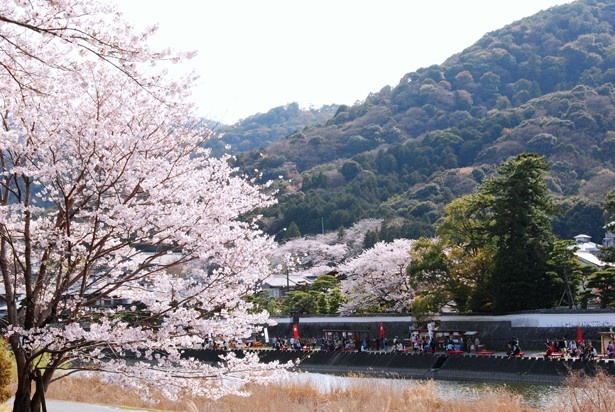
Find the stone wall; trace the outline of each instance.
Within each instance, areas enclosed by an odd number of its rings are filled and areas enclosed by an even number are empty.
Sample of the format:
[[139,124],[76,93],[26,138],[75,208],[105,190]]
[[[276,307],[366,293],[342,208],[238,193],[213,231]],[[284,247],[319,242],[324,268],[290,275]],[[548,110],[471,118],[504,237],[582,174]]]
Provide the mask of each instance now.
[[[502,356],[494,356],[427,354],[415,354],[395,352],[310,351],[254,350],[263,362],[279,361],[283,363],[290,361],[299,361],[297,369],[306,372],[346,375],[352,373],[367,376],[398,378],[431,379],[458,381],[504,382],[513,383],[548,384],[553,385],[562,383],[570,371],[582,371],[589,376],[594,375],[599,368],[606,373],[615,376],[615,361],[611,360],[592,361],[532,358],[510,358]],[[184,356],[196,358],[209,363],[216,363],[225,351],[205,350],[184,351]],[[244,351],[235,351],[239,358],[244,357]]]

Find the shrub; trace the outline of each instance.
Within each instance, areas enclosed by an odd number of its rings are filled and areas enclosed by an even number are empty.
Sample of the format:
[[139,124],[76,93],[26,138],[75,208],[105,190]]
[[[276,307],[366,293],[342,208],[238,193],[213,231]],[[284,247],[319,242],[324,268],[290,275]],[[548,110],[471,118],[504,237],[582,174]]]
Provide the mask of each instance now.
[[11,354],[9,351],[7,346],[3,344],[0,344],[0,404],[4,403],[10,398],[12,394],[8,387],[12,381],[13,376],[14,364]]

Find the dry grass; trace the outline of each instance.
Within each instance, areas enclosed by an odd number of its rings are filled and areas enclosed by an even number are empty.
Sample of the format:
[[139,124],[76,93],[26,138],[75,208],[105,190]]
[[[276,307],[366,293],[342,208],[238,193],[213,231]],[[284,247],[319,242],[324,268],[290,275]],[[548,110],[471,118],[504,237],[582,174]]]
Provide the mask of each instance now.
[[[185,397],[181,403],[173,403],[160,396],[156,397],[160,403],[153,405],[142,400],[135,393],[120,387],[112,387],[96,378],[80,378],[75,376],[63,379],[51,386],[47,395],[49,399],[58,399],[99,404],[110,404],[124,407],[165,411],[178,411],[199,412],[203,411],[232,412],[240,410],[256,410],[306,412],[321,411],[351,412],[370,411],[412,411],[483,412],[538,411],[539,409],[526,403],[522,397],[501,387],[496,389],[491,388],[477,389],[470,394],[453,399],[442,395],[435,382],[431,381],[397,385],[384,380],[377,381],[366,379],[342,388],[321,390],[309,384],[291,383],[283,385],[253,386],[248,388],[253,394],[249,397],[228,396],[216,401]],[[615,377],[600,373],[594,378],[588,378],[581,375],[572,375],[559,393],[555,394],[547,406],[542,406],[543,410],[579,412],[609,412],[615,410]]]
[[615,376],[606,374],[602,369],[599,369],[594,377],[589,378],[581,372],[571,373],[566,382],[565,390],[555,396],[552,401],[550,406],[555,410],[562,411],[583,412],[587,411],[598,412],[608,412],[615,411]]
[[127,407],[168,411],[181,411],[198,412],[202,411],[233,412],[240,410],[257,410],[302,412],[325,411],[416,411],[487,412],[534,411],[538,410],[525,404],[520,396],[502,389],[480,391],[476,396],[481,400],[469,399],[445,399],[439,395],[435,382],[429,381],[403,387],[394,385],[388,386],[385,381],[374,386],[373,380],[351,385],[347,388],[340,388],[325,392],[310,385],[291,383],[284,385],[253,386],[248,388],[253,394],[249,397],[228,396],[216,401],[205,399],[185,398],[182,403],[172,403],[159,397],[159,403],[154,406],[139,399],[135,394],[120,388],[113,388],[95,379],[66,378],[49,388],[48,398],[103,404],[112,404]]

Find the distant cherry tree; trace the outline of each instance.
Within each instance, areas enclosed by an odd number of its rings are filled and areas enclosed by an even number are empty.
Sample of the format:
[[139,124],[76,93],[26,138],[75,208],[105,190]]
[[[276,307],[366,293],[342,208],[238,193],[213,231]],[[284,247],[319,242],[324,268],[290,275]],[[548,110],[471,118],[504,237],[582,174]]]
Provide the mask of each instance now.
[[[330,272],[348,256],[348,248],[345,244],[339,243],[332,244],[324,243],[322,235],[313,237],[293,239],[284,243],[274,250],[270,259],[273,262],[277,262],[282,263],[282,266],[277,266],[283,270],[288,270],[294,274],[299,274],[305,276],[316,276]],[[291,258],[292,264],[286,262]]]
[[392,242],[380,242],[356,257],[351,259],[343,264],[338,268],[339,274],[342,278],[342,292],[347,301],[340,309],[341,312],[373,312],[394,311],[398,312],[406,310],[410,306],[413,296],[413,291],[409,284],[406,272],[411,260],[410,252],[413,241],[406,239],[397,239]]
[[201,145],[209,136],[194,127],[193,108],[188,104],[192,77],[174,80],[157,68],[160,62],[188,57],[149,50],[146,42],[152,30],[137,34],[106,2],[70,0],[7,0],[0,4],[0,96],[2,102],[0,140],[0,250],[1,296],[6,300],[7,316],[1,321],[17,364],[17,383],[14,402],[14,411],[41,411],[47,387],[61,375],[56,372],[68,364],[74,372],[82,364],[146,395],[149,385],[158,386],[170,399],[188,391],[195,395],[222,396],[240,386],[224,385],[224,376],[237,382],[266,381],[261,376],[278,366],[259,364],[253,354],[239,360],[229,355],[221,368],[181,357],[181,349],[201,347],[206,339],[228,342],[248,336],[269,320],[266,313],[250,314],[250,305],[241,298],[254,292],[269,272],[267,259],[274,242],[241,216],[273,202],[256,184],[237,175],[224,159],[213,159]]

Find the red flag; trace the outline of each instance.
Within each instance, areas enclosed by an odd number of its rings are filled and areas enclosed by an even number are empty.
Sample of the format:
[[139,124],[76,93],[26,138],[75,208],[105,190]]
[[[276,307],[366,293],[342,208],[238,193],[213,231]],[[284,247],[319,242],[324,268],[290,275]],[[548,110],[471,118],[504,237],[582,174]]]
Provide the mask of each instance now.
[[382,322],[380,322],[379,327],[379,335],[380,339],[383,339],[385,335],[384,330],[384,328]]
[[293,324],[293,335],[295,339],[299,339],[299,335],[298,328],[297,324]]
[[582,333],[580,323],[578,324],[577,333],[577,343],[579,343],[583,342]]

